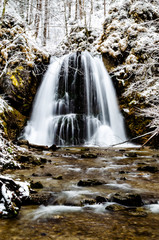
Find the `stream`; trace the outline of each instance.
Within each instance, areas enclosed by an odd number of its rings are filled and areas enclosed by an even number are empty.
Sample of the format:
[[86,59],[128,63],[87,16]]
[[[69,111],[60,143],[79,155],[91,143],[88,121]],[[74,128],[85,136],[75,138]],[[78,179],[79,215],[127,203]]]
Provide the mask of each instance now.
[[[23,164],[26,168],[19,170],[6,170],[5,174],[13,179],[27,181],[40,182],[43,187],[33,191],[34,199],[29,205],[23,206],[17,218],[13,219],[2,219],[0,222],[0,239],[7,240],[30,239],[28,240],[53,239],[70,239],[68,240],[85,239],[134,239],[138,240],[159,239],[159,206],[158,202],[159,198],[158,184],[159,180],[158,172],[159,164],[159,151],[149,149],[148,147],[141,149],[139,147],[129,148],[98,148],[71,147],[67,148],[61,148],[54,152],[29,149],[29,151],[37,157],[45,159],[46,163],[34,166],[28,163]],[[125,207],[124,210],[119,203],[117,208],[108,208],[116,203],[110,201],[111,196],[116,193],[131,193],[140,195],[144,204],[143,206],[135,207]]]

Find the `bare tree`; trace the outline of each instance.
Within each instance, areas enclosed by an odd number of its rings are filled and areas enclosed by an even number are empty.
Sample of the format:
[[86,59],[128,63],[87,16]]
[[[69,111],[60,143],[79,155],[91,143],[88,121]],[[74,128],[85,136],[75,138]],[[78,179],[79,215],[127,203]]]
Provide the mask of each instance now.
[[42,9],[42,0],[37,0],[37,6],[36,4],[37,8],[37,11],[35,17],[35,24],[36,28],[35,35],[37,37],[39,32],[40,24]]
[[106,0],[104,0],[104,16],[106,16]]
[[68,36],[68,28],[67,15],[66,1],[66,0],[64,2],[64,14],[65,24],[66,36]]
[[44,23],[43,38],[43,44],[46,45],[47,34],[48,32],[48,28],[49,14],[49,6],[48,8],[49,4],[49,0],[45,0],[45,4],[44,19]]

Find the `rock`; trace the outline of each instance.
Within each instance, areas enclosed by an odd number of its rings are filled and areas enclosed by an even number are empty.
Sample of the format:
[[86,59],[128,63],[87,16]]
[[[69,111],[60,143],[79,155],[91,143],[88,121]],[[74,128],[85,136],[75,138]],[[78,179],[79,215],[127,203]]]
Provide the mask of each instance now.
[[121,213],[129,216],[140,217],[145,217],[147,216],[147,212],[145,211],[146,210],[140,207],[136,208],[129,208],[121,205],[115,204],[113,204],[108,206],[104,209],[115,212],[121,212]]
[[53,179],[58,180],[62,180],[64,178],[60,175],[56,177],[53,177]]
[[37,193],[31,194],[30,199],[30,204],[33,205],[42,205],[40,204],[47,205],[49,203],[50,199],[54,198],[53,197],[53,195],[49,193],[43,192],[39,192],[41,193]]
[[81,202],[82,207],[84,205],[92,205],[96,203],[97,202],[93,199],[85,199],[85,200]]
[[23,204],[28,201],[29,197],[29,190],[28,186],[23,183],[16,181],[15,183],[11,178],[3,177],[1,174],[0,179],[0,200],[1,206],[0,217],[7,218],[9,218],[17,216],[22,205]]
[[90,179],[86,180],[80,180],[77,185],[80,186],[84,187],[91,186],[96,186],[101,185],[104,183],[102,182],[101,182],[95,179],[92,180]]
[[122,170],[118,172],[120,173],[118,174],[125,174],[126,172]]
[[3,165],[3,170],[10,169],[15,169],[13,170],[17,169],[20,169],[20,166],[11,161],[6,163]]
[[81,158],[97,158],[97,154],[93,153],[85,153],[81,155]]
[[126,209],[127,208],[121,205],[115,204],[111,204],[113,205],[109,205],[104,209],[115,212],[121,211],[125,211]]
[[29,154],[24,154],[26,155],[21,154],[17,156],[16,156],[15,160],[20,162],[21,163],[26,163],[36,165],[41,165],[41,163],[46,163],[46,158],[45,160],[42,158],[37,158],[36,156]]
[[137,157],[137,153],[133,152],[128,152],[130,153],[126,153],[125,156],[130,157]]
[[40,158],[40,162],[43,164],[45,164],[47,161],[47,159],[45,158]]
[[39,145],[33,144],[29,144],[29,147],[35,149],[40,150],[38,151],[49,150],[49,147],[47,146]]
[[39,177],[39,174],[35,173],[33,173],[32,176],[35,177]]
[[111,196],[109,200],[113,202],[119,203],[119,204],[127,206],[138,207],[142,206],[143,204],[141,197],[139,194],[127,193],[118,192],[120,193],[116,193]]
[[51,177],[52,177],[52,174],[50,173],[45,173],[44,176]]
[[96,203],[102,203],[107,202],[107,199],[101,196],[97,196],[95,200],[96,200]]
[[29,157],[31,156],[27,155],[18,155],[15,160],[20,162],[21,163],[25,163],[30,161],[30,158]]
[[147,172],[154,173],[158,172],[158,168],[155,166],[140,166],[142,167],[138,167],[137,170],[139,171],[143,171]]
[[55,151],[61,148],[59,147],[57,147],[54,143],[49,149],[53,151]]
[[27,145],[28,147],[29,143],[28,140],[22,139],[17,141],[17,145],[21,145],[19,146],[23,145]]
[[30,185],[32,189],[33,188],[38,189],[42,189],[43,187],[42,183],[40,181],[36,182],[31,181]]

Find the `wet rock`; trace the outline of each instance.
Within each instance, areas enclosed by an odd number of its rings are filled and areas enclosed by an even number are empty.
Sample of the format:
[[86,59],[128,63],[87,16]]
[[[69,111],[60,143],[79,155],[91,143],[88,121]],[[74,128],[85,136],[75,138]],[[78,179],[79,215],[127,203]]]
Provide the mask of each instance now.
[[132,209],[126,212],[128,213],[125,213],[129,216],[138,217],[146,217],[148,215],[146,211],[143,209],[135,208],[137,209]]
[[35,173],[33,173],[32,176],[35,177],[39,177],[39,174]]
[[49,150],[49,147],[47,146],[39,145],[33,144],[29,144],[29,147],[35,149],[42,151],[45,150]]
[[139,171],[143,171],[147,172],[154,173],[158,172],[158,168],[155,166],[140,166],[142,167],[138,167],[137,170]]
[[87,205],[92,205],[96,203],[97,202],[93,199],[85,199],[85,200],[81,202],[81,204],[82,206]]
[[59,147],[57,147],[54,143],[49,149],[53,151],[55,151],[61,148]]
[[131,208],[127,207],[117,204],[113,204],[108,206],[104,209],[114,212],[121,212],[121,213],[129,216],[140,217],[145,217],[147,216],[147,212],[145,211],[146,210],[140,207],[136,208]]
[[52,177],[52,174],[50,173],[45,173],[44,176],[51,177]]
[[116,193],[111,196],[109,200],[113,202],[119,203],[119,204],[127,206],[139,207],[143,205],[143,202],[140,195],[138,194],[129,193],[125,193],[119,192],[120,193]]
[[20,169],[20,166],[11,161],[6,163],[3,165],[3,170],[10,169],[15,169],[13,170]]
[[81,155],[81,158],[97,158],[97,154],[93,153],[85,153]]
[[58,176],[54,176],[53,179],[58,180],[62,180],[64,178],[60,175]]
[[16,157],[16,161],[19,161],[21,163],[25,163],[30,161],[30,157],[29,159],[30,156],[26,155],[20,155]]
[[20,154],[22,155],[18,155],[15,159],[17,161],[21,163],[27,163],[35,165],[41,165],[41,163],[44,163],[43,157],[41,161],[41,158],[38,158],[34,156],[29,154],[24,154],[26,155]]
[[96,203],[100,203],[107,202],[107,199],[101,196],[97,196],[95,200],[96,200]]
[[126,181],[128,179],[125,177],[121,177],[120,180],[122,181]]
[[30,204],[33,205],[39,205],[43,204],[44,205],[48,205],[48,204],[53,197],[52,194],[44,192],[40,193],[37,193],[31,194],[30,199]]
[[137,153],[133,152],[128,152],[130,153],[126,153],[125,156],[130,157],[137,157]]
[[80,186],[84,187],[91,186],[96,186],[101,185],[104,183],[95,179],[91,179],[93,180],[89,179],[87,180],[80,180],[77,185]]
[[125,174],[126,172],[122,170],[118,172],[120,173],[118,174]]
[[115,212],[127,210],[125,209],[127,208],[121,205],[115,204],[113,204],[108,206],[104,209]]
[[22,139],[17,141],[17,145],[21,145],[19,146],[23,145],[27,145],[28,147],[29,143],[28,140]]
[[47,160],[46,158],[40,158],[41,163],[44,164],[48,161]]
[[40,181],[36,182],[31,181],[30,185],[32,189],[33,188],[38,189],[42,189],[43,187],[42,183]]

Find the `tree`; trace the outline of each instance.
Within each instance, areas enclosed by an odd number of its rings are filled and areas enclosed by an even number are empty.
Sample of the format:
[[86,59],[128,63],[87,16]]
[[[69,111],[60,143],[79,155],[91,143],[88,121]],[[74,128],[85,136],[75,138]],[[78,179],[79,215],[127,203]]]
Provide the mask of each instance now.
[[104,16],[106,16],[106,0],[104,0]]
[[4,0],[3,3],[3,8],[1,17],[1,21],[2,23],[5,13],[6,7],[8,0]]
[[45,0],[45,4],[44,19],[44,23],[43,38],[43,44],[46,45],[46,42],[48,30],[49,16],[49,7],[48,9],[49,4],[49,0]]
[[39,32],[40,24],[42,9],[42,0],[37,0],[37,6],[36,4],[37,8],[37,9],[35,17],[35,24],[36,28],[35,35],[37,37]]

